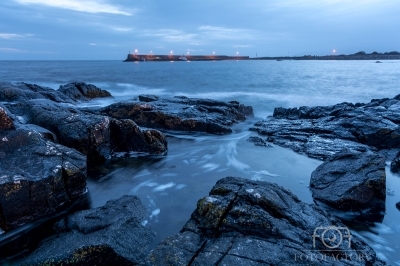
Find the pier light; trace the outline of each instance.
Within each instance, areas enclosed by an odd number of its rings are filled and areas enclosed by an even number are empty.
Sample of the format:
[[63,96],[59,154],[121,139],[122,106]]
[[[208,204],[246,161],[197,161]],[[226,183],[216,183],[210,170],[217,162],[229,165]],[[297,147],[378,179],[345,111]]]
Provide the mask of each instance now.
[[189,56],[189,51],[187,53]]
[[213,55],[215,55],[215,52],[213,52]]
[[135,48],[135,55],[138,51],[137,48],[136,50]]
[[172,56],[173,52],[173,51],[171,51],[170,53]]

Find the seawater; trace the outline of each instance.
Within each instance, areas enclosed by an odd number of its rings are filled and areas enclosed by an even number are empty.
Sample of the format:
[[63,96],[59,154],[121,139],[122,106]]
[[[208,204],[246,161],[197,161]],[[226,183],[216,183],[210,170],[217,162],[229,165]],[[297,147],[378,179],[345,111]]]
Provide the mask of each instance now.
[[[258,147],[246,141],[255,132],[249,132],[248,128],[257,121],[271,115],[275,107],[296,107],[306,105],[328,105],[343,102],[367,102],[375,98],[393,97],[400,93],[398,78],[400,74],[400,61],[384,61],[380,64],[370,61],[261,61],[162,62],[125,63],[118,61],[0,61],[0,81],[35,83],[55,89],[68,82],[81,81],[94,84],[111,92],[114,98],[98,100],[79,104],[83,106],[104,106],[114,102],[132,99],[141,94],[150,94],[162,96],[184,95],[190,97],[209,98],[227,101],[237,100],[254,108],[255,118],[234,126],[232,134],[221,136],[199,133],[164,132],[168,135],[169,150],[166,156],[148,156],[138,155],[131,158],[119,158],[102,166],[87,179],[92,207],[101,206],[111,199],[115,199],[127,194],[138,195],[148,209],[148,216],[144,224],[157,232],[153,247],[165,238],[178,232],[189,218],[200,198],[206,196],[217,180],[227,176],[234,176],[277,183],[293,192],[304,202],[313,203],[308,186],[311,173],[322,161],[316,160],[275,145],[271,148]],[[400,265],[399,245],[397,240],[400,236],[400,213],[394,205],[400,200],[400,179],[387,169],[387,187],[395,193],[387,196],[385,220],[367,229],[353,231],[373,247],[380,257],[390,263]]]

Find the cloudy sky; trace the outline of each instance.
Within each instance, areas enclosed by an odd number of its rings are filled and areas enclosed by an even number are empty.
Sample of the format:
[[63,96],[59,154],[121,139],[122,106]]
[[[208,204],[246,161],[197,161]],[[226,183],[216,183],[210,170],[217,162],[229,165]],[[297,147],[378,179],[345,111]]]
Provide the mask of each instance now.
[[400,0],[251,0],[243,1],[221,0],[74,0],[1,0],[0,5],[0,60],[17,59],[75,60],[108,59],[122,60],[128,52],[137,49],[139,53],[167,54],[168,53],[181,54],[185,53],[206,55],[214,53],[222,55],[233,55],[237,52],[242,55],[257,56],[310,55],[321,55],[332,54],[335,49],[337,54],[348,54],[360,51],[373,52],[400,51],[400,36],[399,32],[400,18]]

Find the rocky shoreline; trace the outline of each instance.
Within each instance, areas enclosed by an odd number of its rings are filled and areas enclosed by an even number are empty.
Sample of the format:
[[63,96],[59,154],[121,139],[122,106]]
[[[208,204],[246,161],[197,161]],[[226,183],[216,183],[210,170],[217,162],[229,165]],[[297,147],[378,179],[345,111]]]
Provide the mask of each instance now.
[[[393,159],[392,170],[398,169],[400,159],[394,158],[400,147],[399,111],[400,95],[391,99],[373,100],[367,104],[344,103],[325,107],[276,108],[273,117],[256,123],[250,130],[258,132],[259,137],[249,138],[255,145],[270,147],[274,143],[325,161],[311,175],[310,188],[315,204],[305,204],[289,191],[275,184],[232,177],[220,179],[207,197],[200,199],[190,219],[179,233],[165,240],[151,251],[149,245],[155,233],[145,226],[144,217],[147,210],[136,196],[127,196],[108,202],[105,206],[73,213],[53,224],[54,236],[44,242],[23,261],[22,265],[60,265],[64,264],[129,265],[288,265],[386,265],[362,239],[350,233],[340,219],[342,214],[350,212],[365,220],[383,216],[385,211],[386,189],[385,159]],[[114,156],[142,153],[163,155],[169,151],[165,133],[170,131],[201,132],[219,135],[231,133],[233,125],[253,116],[253,109],[236,101],[227,102],[182,97],[162,98],[152,95],[142,95],[130,101],[115,103],[103,108],[79,108],[77,103],[101,97],[113,97],[108,92],[89,84],[76,82],[60,86],[59,90],[26,83],[0,83],[0,235],[57,212],[86,193],[87,171],[101,165]],[[334,242],[344,235],[348,239]]]

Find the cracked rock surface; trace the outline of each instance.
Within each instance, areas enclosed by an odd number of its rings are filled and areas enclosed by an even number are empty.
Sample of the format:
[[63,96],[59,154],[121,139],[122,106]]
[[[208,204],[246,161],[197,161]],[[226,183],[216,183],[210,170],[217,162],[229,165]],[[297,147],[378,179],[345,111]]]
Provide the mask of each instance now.
[[232,132],[230,126],[246,119],[246,116],[253,116],[253,112],[252,107],[243,105],[235,101],[225,102],[207,99],[201,99],[189,98],[182,96],[178,96],[171,98],[161,98],[151,95],[139,95],[139,102],[128,102],[116,103],[101,109],[99,113],[118,119],[131,119],[141,126],[153,128],[182,131],[192,131],[205,132],[213,134],[226,134]]
[[359,151],[387,149],[396,148],[400,148],[400,94],[392,99],[381,99],[373,100],[367,104],[359,104],[343,103],[330,106],[324,106],[292,108],[275,108],[273,117],[267,119],[256,123],[250,130],[256,131],[261,135],[267,136],[267,140],[276,144],[293,149],[294,151],[307,154],[308,156],[324,160],[343,149],[347,148]]
[[132,121],[121,121],[105,116],[88,113],[81,111],[75,107],[46,100],[32,100],[21,103],[8,104],[8,107],[12,113],[21,117],[27,123],[38,125],[49,130],[55,134],[59,142],[63,145],[74,148],[87,155],[88,168],[102,163],[111,156],[112,152],[147,152],[155,154],[161,154],[167,152],[167,142],[163,134],[155,130],[142,130]]
[[86,193],[86,157],[77,151],[53,142],[55,136],[47,130],[34,125],[20,125],[14,130],[0,131],[0,229],[7,231],[46,215],[56,212],[58,207]]
[[24,261],[21,265],[134,265],[143,264],[145,258],[149,251],[149,245],[154,237],[154,232],[142,225],[147,213],[145,208],[138,197],[132,196],[124,196],[117,200],[110,200],[104,206],[93,209],[81,211],[73,214],[60,221],[55,224],[55,230],[59,233],[56,237],[45,242]]
[[310,184],[310,189],[314,199],[336,209],[343,211],[367,211],[373,213],[382,213],[385,211],[386,189],[385,157],[369,151],[365,152],[360,152],[349,150],[344,150],[329,158],[327,161],[316,168],[311,175]]
[[[327,241],[328,233],[322,236],[327,226],[345,227],[341,222],[317,206],[303,203],[297,197],[287,190],[275,184],[230,177],[218,181],[208,196],[198,201],[197,207],[191,218],[179,233],[165,240],[149,254],[147,264],[152,265],[386,265],[376,255],[374,251],[357,236],[352,236],[350,246],[348,239],[340,242],[335,249],[328,248],[322,240]],[[338,238],[338,232],[333,229],[328,232],[334,234]],[[364,260],[355,260],[361,256]],[[337,259],[332,261],[332,254]],[[349,256],[355,259],[349,261]],[[328,243],[332,246],[337,243]]]

